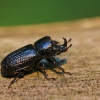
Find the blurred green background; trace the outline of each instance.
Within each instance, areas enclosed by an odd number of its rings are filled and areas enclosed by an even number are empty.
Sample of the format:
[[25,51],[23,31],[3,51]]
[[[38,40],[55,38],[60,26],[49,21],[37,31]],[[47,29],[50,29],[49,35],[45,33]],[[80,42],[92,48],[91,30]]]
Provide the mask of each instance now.
[[0,26],[4,26],[21,25],[35,24],[42,23],[56,22],[63,21],[74,20],[78,19],[91,17],[100,16],[100,0],[0,0]]

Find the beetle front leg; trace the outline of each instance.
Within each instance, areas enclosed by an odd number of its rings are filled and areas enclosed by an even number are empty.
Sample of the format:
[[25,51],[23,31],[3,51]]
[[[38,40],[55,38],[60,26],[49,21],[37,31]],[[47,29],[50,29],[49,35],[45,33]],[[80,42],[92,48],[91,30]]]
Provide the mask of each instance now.
[[56,80],[56,78],[50,78],[46,77],[48,76],[46,73],[46,68],[43,63],[40,63],[38,67],[38,69],[40,69],[42,73],[43,73],[45,78],[48,80]]
[[66,74],[73,75],[69,72],[65,72],[65,70],[59,66],[57,62],[54,57],[50,58],[45,59],[50,63],[55,66],[62,71],[62,74]]
[[22,78],[24,76],[24,72],[19,72],[11,82],[9,86],[8,87],[8,88],[12,87],[10,86],[15,83],[18,79],[16,78]]

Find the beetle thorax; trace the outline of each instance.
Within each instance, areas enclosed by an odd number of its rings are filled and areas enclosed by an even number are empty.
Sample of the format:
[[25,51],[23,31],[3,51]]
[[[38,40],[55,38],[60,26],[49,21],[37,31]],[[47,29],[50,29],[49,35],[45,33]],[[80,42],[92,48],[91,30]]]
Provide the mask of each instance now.
[[41,56],[46,57],[50,56],[52,51],[52,43],[49,37],[47,36],[43,38],[42,38],[34,43],[34,45],[38,52]]

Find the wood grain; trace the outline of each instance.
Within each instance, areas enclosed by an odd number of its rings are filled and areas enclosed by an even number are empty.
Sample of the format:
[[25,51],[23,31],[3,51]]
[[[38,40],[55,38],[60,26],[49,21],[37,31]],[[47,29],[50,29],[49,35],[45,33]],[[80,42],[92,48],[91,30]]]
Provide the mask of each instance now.
[[67,39],[72,38],[72,42],[73,46],[67,52],[60,55],[56,57],[59,61],[64,61],[65,59],[66,63],[62,63],[61,67],[65,69],[67,71],[72,73],[72,76],[63,74],[65,75],[58,74],[53,72],[52,69],[49,69],[51,65],[47,65],[47,69],[48,77],[54,77],[58,79],[55,81],[49,81],[45,80],[43,75],[39,72],[34,72],[26,76],[18,81],[14,84],[12,86],[9,90],[8,87],[9,84],[13,78],[4,78],[0,76],[0,99],[3,100],[14,100],[12,99],[21,100],[99,100],[100,98],[100,18],[93,18],[91,19],[85,19],[77,21],[68,22],[56,23],[47,24],[39,25],[26,26],[8,27],[0,27],[0,61],[8,54],[13,51],[23,46],[28,44],[32,44],[37,40],[42,37],[47,35],[51,36],[51,38],[63,43],[62,37],[67,38]]

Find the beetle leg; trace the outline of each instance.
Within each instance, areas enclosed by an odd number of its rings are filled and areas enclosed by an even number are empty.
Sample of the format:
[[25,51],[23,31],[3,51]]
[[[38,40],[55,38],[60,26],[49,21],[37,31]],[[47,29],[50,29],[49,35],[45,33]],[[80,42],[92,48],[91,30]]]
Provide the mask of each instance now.
[[21,78],[25,75],[24,74],[23,72],[19,72],[17,75],[17,77],[16,75],[14,79],[13,79],[8,87],[8,88],[12,87],[10,86],[15,83],[18,79],[16,78]]
[[65,70],[59,66],[57,62],[54,57],[50,58],[46,58],[46,60],[50,63],[55,66],[62,71],[62,74],[66,74],[73,75],[69,72],[65,72]]
[[38,67],[44,75],[44,77],[48,80],[57,80],[54,78],[50,78],[46,77],[48,76],[46,73],[46,68],[43,63],[40,63]]

